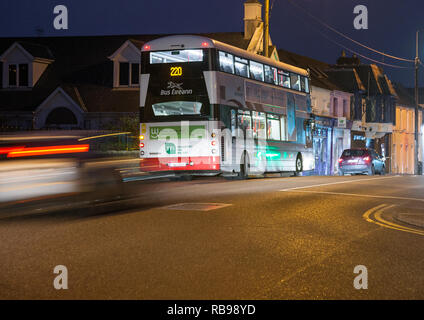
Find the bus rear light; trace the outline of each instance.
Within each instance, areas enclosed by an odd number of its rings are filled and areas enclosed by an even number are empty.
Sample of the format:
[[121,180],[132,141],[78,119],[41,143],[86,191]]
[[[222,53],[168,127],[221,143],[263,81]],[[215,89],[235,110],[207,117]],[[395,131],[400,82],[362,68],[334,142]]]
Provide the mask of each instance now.
[[140,135],[139,139],[142,140],[146,139],[145,138],[145,136],[144,135]]
[[144,143],[140,143],[140,148],[144,148]]
[[150,45],[145,45],[144,48],[144,50],[150,50],[151,49]]
[[339,158],[338,161],[339,164],[343,162],[343,159],[341,158]]
[[216,153],[216,149],[212,149],[212,154],[215,154]]
[[203,47],[208,47],[209,46],[208,42],[202,42],[201,45]]
[[144,151],[140,151],[140,155],[143,156],[145,154]]
[[214,139],[212,142],[211,140],[211,145],[214,146],[216,146],[216,142]]

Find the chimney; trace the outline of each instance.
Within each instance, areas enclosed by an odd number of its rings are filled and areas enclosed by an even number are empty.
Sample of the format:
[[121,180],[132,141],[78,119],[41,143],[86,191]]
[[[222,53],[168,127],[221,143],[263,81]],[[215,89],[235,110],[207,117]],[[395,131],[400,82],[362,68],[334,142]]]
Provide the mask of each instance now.
[[262,21],[262,4],[257,0],[246,0],[244,3],[244,38],[247,39],[251,39],[256,29]]

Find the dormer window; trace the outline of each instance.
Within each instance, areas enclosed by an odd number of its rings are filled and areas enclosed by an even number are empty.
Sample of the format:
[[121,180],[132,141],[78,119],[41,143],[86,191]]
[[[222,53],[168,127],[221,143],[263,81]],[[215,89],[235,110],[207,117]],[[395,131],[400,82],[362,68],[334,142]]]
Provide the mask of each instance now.
[[131,86],[138,86],[139,82],[140,64],[138,63],[124,62],[120,62],[119,65],[119,85],[120,87]]
[[119,89],[123,89],[127,88],[131,90],[135,90],[139,87],[140,77],[140,52],[142,43],[138,43],[137,42],[137,46],[133,43],[136,43],[134,40],[128,40],[110,56],[108,57],[113,63],[113,87]]
[[28,87],[29,80],[28,77],[29,76],[28,71],[28,64],[11,64],[9,65],[8,74],[8,80],[9,87]]
[[49,65],[54,62],[54,58],[49,48],[42,45],[25,42],[14,42],[5,52],[0,55],[0,61],[4,64],[0,75],[1,79],[1,89],[8,90],[22,89],[26,90],[34,87]]

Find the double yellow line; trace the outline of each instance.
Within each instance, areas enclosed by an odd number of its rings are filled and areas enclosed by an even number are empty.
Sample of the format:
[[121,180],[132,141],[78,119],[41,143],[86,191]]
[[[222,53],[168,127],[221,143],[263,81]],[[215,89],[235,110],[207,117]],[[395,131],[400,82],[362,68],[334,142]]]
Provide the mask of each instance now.
[[383,227],[392,229],[424,236],[424,231],[422,231],[404,226],[386,220],[381,216],[385,211],[391,208],[395,207],[395,205],[382,204],[370,209],[363,214],[363,218],[367,221],[381,226]]

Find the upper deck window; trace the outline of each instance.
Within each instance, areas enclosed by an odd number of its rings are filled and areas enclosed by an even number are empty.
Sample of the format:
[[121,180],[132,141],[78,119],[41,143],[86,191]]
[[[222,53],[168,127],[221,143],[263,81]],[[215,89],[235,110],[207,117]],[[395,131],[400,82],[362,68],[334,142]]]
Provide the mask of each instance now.
[[219,52],[219,60],[220,70],[225,72],[234,74],[234,64],[233,55],[220,51]]
[[240,57],[235,57],[235,64],[234,62],[235,68],[235,74],[241,76],[249,78],[249,69],[248,65],[249,63],[247,59],[239,58]]
[[277,76],[277,69],[273,67],[267,66],[269,65],[264,65],[265,77],[265,82],[272,84],[278,85]]
[[291,83],[291,87],[292,89],[300,91],[301,90],[300,85],[300,76],[296,74],[292,73],[290,75]]
[[290,88],[290,77],[289,73],[287,73],[281,70],[279,70],[278,73],[279,85],[288,88]]
[[252,79],[260,81],[264,81],[264,75],[263,64],[259,63],[256,62],[251,60],[250,63],[250,74]]
[[180,50],[162,51],[150,52],[150,64],[175,63],[198,62],[203,61],[203,49],[189,49],[185,50]]

